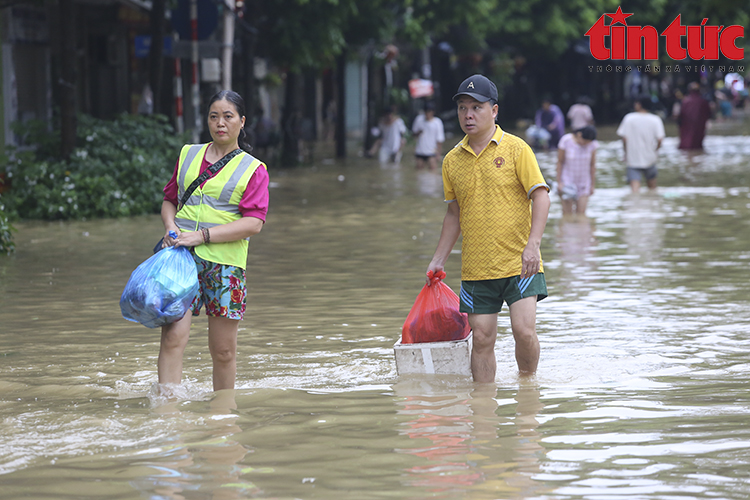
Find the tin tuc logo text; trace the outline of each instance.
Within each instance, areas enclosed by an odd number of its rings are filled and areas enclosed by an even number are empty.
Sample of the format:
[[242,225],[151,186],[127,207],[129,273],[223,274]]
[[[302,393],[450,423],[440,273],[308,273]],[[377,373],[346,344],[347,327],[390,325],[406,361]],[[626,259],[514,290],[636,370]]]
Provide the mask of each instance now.
[[[626,19],[633,13],[623,13],[620,6],[615,13],[603,14],[585,34],[589,39],[591,54],[598,60],[612,59],[617,60],[659,60],[659,36],[664,36],[667,55],[674,60],[683,60],[689,57],[694,60],[717,60],[720,54],[731,60],[744,60],[744,49],[737,47],[737,40],[744,37],[744,27],[738,25],[726,26],[710,26],[706,24],[709,19],[703,19],[699,26],[683,26],[679,14],[660,35],[653,26],[628,26]],[[605,25],[605,15],[612,19],[609,25]]]

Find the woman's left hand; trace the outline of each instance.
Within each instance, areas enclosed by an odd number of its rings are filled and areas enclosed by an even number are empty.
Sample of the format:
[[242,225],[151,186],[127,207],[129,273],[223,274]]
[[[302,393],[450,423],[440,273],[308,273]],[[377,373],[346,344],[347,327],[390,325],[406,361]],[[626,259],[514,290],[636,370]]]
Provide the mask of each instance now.
[[178,247],[182,246],[187,247],[194,247],[200,245],[204,243],[202,234],[200,230],[198,231],[181,232],[175,240],[175,246]]

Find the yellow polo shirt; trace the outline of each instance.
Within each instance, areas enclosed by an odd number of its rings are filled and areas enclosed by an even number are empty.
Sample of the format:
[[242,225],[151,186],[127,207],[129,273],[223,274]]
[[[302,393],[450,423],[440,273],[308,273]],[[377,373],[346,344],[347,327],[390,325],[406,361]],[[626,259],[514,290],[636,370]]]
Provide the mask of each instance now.
[[478,156],[472,150],[467,136],[445,156],[442,167],[443,185],[446,202],[457,202],[460,210],[460,225],[462,233],[462,280],[479,280],[498,279],[520,275],[522,268],[521,256],[529,237],[531,226],[531,194],[537,187],[549,190],[532,150],[522,139],[504,132],[498,125],[490,142]]

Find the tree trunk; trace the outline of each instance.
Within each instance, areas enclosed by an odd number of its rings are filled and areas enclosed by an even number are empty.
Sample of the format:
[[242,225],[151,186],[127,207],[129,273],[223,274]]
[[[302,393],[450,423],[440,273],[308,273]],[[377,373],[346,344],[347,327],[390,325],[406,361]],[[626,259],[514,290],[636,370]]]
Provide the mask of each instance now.
[[305,70],[303,79],[304,91],[304,119],[308,122],[308,126],[304,133],[306,133],[305,140],[318,140],[317,119],[317,70],[310,68]]
[[345,48],[337,58],[336,73],[336,127],[335,132],[336,154],[336,158],[346,158],[346,101],[345,97],[346,93],[345,83],[346,81],[345,76],[346,70],[347,52]]
[[73,0],[59,0],[59,13],[60,27],[59,31],[60,37],[59,45],[60,49],[60,70],[61,78],[59,83],[60,87],[61,143],[61,156],[65,159],[69,158],[76,145],[77,127],[76,104],[77,77],[76,66],[76,33],[74,4]]
[[365,119],[366,126],[363,132],[364,136],[364,151],[368,152],[372,147],[375,142],[370,130],[377,125],[378,118],[376,109],[377,103],[377,95],[375,91],[375,80],[374,82],[375,70],[374,57],[371,52],[367,60],[367,94],[366,121]]
[[154,113],[163,113],[163,108],[162,102],[163,92],[164,68],[163,55],[163,41],[165,34],[165,18],[166,0],[153,0],[151,14],[151,42],[149,58],[150,81],[150,85],[153,95],[153,109]]
[[299,75],[291,70],[286,73],[285,92],[285,97],[281,120],[282,132],[282,141],[281,162],[282,166],[296,166],[299,162],[299,128],[301,120],[301,113],[297,101]]

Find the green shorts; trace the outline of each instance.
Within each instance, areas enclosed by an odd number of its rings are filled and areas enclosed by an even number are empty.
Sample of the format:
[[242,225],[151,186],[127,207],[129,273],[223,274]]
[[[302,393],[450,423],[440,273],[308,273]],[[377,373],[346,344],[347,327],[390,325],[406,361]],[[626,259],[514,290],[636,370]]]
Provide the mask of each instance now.
[[460,293],[460,312],[475,314],[491,314],[500,312],[504,301],[509,305],[526,297],[536,296],[538,301],[547,297],[547,290],[546,281],[543,273],[538,273],[531,277],[521,280],[519,276],[491,280],[469,281],[462,281]]

